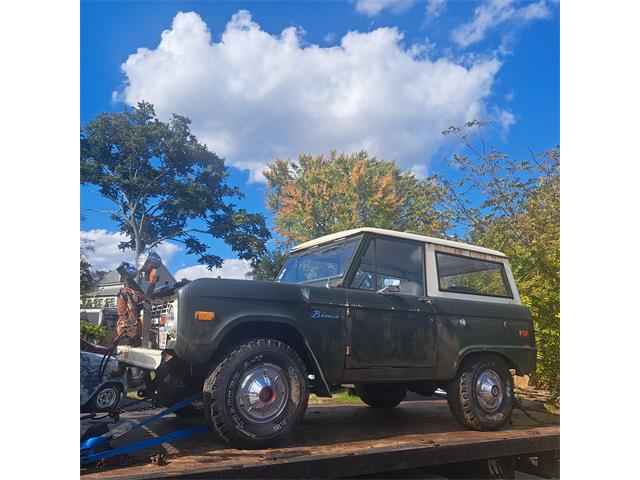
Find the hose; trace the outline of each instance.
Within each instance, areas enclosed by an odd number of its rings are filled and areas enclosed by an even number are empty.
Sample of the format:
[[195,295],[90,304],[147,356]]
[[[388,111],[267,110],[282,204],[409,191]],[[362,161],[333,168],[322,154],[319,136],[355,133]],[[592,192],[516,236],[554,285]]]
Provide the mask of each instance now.
[[109,349],[107,353],[104,354],[102,359],[101,359],[98,376],[98,384],[102,383],[102,379],[107,366],[109,358],[113,355],[115,349],[119,343],[124,337],[128,338],[125,330],[113,341],[112,345]]

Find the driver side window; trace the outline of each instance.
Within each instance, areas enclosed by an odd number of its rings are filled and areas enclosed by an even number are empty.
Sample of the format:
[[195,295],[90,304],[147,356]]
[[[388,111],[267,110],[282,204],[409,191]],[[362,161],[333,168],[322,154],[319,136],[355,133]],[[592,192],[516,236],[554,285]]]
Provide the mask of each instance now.
[[377,291],[383,288],[385,279],[395,279],[400,280],[400,293],[412,295],[424,295],[424,249],[423,245],[411,242],[381,238],[377,238],[370,241],[350,286],[352,288]]
[[375,239],[370,241],[364,255],[362,256],[359,267],[354,276],[350,286],[352,288],[367,290],[375,290],[376,285],[375,256]]

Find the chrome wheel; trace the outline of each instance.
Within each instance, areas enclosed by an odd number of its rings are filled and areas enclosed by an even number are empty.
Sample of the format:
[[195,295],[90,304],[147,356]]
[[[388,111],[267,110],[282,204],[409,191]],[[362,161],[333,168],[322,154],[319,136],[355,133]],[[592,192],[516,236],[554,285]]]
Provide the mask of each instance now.
[[96,398],[95,403],[98,409],[107,409],[113,407],[117,402],[119,397],[119,393],[116,388],[112,387],[106,387],[99,392]]
[[272,364],[264,364],[246,372],[241,379],[237,397],[238,408],[250,420],[257,423],[266,423],[280,415],[286,406],[289,395],[289,388],[285,372],[277,366]]
[[475,394],[479,405],[485,412],[492,413],[497,411],[500,407],[503,401],[504,395],[504,385],[499,375],[493,370],[484,370],[479,375],[476,382]]

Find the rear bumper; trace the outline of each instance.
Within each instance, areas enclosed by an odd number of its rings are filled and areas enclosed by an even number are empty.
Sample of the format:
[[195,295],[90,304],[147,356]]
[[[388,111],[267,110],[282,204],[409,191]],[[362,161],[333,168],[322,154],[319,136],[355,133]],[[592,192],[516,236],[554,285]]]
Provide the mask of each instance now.
[[147,348],[133,347],[125,345],[117,347],[117,357],[118,361],[124,364],[146,369],[151,370],[155,370],[160,365],[162,357],[162,350],[151,349]]

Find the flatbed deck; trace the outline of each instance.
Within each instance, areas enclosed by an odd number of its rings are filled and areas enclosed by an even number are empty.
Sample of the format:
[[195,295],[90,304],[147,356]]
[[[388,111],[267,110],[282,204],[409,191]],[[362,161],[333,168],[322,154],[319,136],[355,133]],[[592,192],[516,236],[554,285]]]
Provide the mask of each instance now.
[[[373,409],[362,404],[324,405],[310,405],[302,422],[296,429],[291,439],[277,448],[261,450],[238,450],[230,448],[211,432],[137,453],[129,461],[139,462],[125,467],[109,462],[103,467],[82,469],[83,479],[202,478],[331,478],[365,475],[467,461],[554,451],[560,449],[558,417],[535,413],[535,417],[545,422],[540,424],[531,420],[515,409],[512,424],[498,432],[479,432],[465,429],[449,414],[446,399],[404,401],[394,409],[386,411]],[[123,437],[122,444],[200,424],[200,419],[183,419],[170,415],[137,433]],[[124,413],[121,420],[140,420],[158,411]],[[149,455],[163,453],[166,464],[160,467],[149,462]]]

